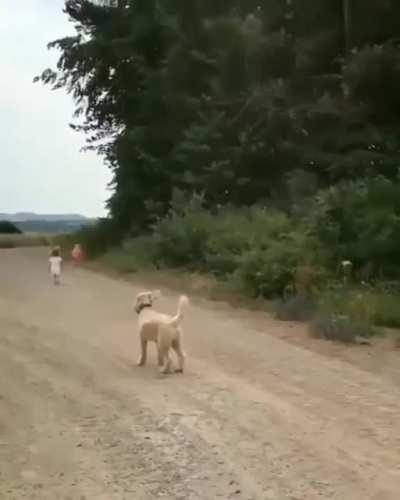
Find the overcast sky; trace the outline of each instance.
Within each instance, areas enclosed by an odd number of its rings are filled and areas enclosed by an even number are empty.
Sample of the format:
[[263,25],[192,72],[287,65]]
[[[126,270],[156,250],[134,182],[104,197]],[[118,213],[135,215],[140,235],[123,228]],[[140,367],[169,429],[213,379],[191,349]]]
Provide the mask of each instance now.
[[80,149],[84,144],[84,137],[68,128],[74,108],[71,99],[62,90],[55,92],[31,81],[34,77],[57,60],[57,51],[47,51],[46,46],[48,42],[72,32],[72,26],[63,12],[64,0],[0,0],[0,212],[32,211],[43,213],[55,213],[72,212],[92,216],[104,215],[104,202],[109,195],[106,187],[110,179],[110,175],[101,158],[92,153],[81,153]]

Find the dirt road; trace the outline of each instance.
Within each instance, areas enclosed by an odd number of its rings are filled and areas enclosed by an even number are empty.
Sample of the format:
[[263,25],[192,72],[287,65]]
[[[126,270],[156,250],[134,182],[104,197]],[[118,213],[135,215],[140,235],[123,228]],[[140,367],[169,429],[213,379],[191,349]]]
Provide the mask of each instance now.
[[[249,313],[224,309],[211,304],[192,305],[185,319],[185,345],[188,355],[188,373],[162,378],[158,376],[153,351],[146,369],[135,367],[138,354],[134,312],[130,309],[132,296],[141,288],[87,271],[67,268],[64,284],[56,289],[46,275],[46,250],[1,250],[0,261],[0,498],[6,500],[148,500],[156,498],[190,500],[238,499],[305,500],[325,499],[346,500],[397,500],[400,496],[400,391],[395,382],[334,359],[294,346],[270,334],[275,329],[288,327],[270,320],[257,330]],[[167,293],[158,304],[163,311],[175,311],[177,297]]]

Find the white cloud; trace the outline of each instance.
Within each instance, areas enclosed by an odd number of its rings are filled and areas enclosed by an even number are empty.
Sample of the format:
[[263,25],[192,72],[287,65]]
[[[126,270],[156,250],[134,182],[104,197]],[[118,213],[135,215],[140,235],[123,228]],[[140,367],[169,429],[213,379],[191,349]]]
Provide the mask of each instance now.
[[0,0],[0,202],[0,211],[79,212],[90,215],[100,215],[104,213],[104,202],[108,195],[106,187],[111,177],[101,158],[93,153],[81,153],[80,149],[84,143],[84,138],[68,128],[74,108],[71,98],[62,91],[53,92],[39,84],[32,84],[33,77],[57,61],[57,53],[46,49],[47,42],[72,32],[72,27],[62,10],[64,1],[58,0]]

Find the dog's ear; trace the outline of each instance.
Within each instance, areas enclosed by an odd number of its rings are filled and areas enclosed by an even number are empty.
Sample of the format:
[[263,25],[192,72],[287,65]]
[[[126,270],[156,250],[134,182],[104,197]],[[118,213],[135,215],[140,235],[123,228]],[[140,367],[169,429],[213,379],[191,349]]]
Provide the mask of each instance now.
[[133,300],[132,299],[131,307],[134,309],[136,309],[139,299],[139,297],[137,294]]
[[132,306],[135,310],[138,304],[142,299],[146,293],[144,292],[140,292],[139,294],[138,292],[132,302]]

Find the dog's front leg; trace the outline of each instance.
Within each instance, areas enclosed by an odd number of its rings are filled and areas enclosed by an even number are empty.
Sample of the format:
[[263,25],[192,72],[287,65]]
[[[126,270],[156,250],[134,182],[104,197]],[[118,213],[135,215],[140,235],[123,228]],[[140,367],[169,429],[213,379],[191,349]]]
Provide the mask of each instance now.
[[142,367],[145,366],[147,359],[147,341],[142,338],[141,339],[141,354],[138,362],[138,366]]

